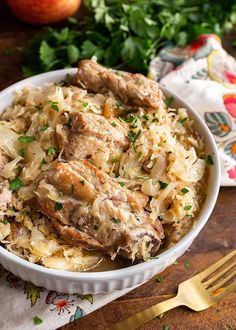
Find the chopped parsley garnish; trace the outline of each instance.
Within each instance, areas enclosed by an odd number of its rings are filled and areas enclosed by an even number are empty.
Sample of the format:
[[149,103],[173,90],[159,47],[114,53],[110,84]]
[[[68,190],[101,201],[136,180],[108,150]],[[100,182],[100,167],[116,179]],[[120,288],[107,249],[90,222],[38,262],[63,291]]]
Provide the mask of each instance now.
[[122,187],[126,186],[125,185],[125,183],[123,182],[118,182],[118,184]]
[[128,137],[130,141],[130,142],[134,143],[136,139],[136,135],[134,131],[129,131],[128,133]]
[[22,157],[24,157],[25,151],[24,149],[20,149],[18,152],[18,155]]
[[114,128],[115,126],[116,128],[117,124],[116,122],[112,122],[111,124]]
[[9,185],[10,185],[9,189],[12,191],[17,191],[23,186],[23,182],[20,178],[17,178],[10,180]]
[[30,209],[26,208],[25,207],[22,211],[23,216],[24,215],[28,215],[29,216],[31,212],[30,213]]
[[124,113],[122,117],[122,120],[127,123],[133,123],[137,122],[137,117],[132,114],[128,114]]
[[[66,74],[65,78],[58,83],[58,85],[64,87],[64,86],[68,86],[69,82],[71,78],[71,75],[70,74]],[[73,20],[73,17],[71,17],[69,18]]]
[[116,224],[122,223],[121,222],[121,220],[117,218],[112,218],[111,220]]
[[58,112],[59,112],[58,102],[50,100],[47,102],[50,104],[51,108],[52,109]]
[[43,158],[40,164],[39,168],[41,169],[43,165],[47,164],[46,163],[45,159]]
[[63,207],[62,203],[56,202],[55,205],[55,207],[54,207],[56,211],[61,210]]
[[100,226],[97,224],[96,224],[93,226],[94,230],[98,230]]
[[186,118],[179,119],[177,122],[183,125],[186,121],[187,121],[188,117],[184,117]]
[[74,186],[75,185],[71,184],[70,191],[73,195],[74,192]]
[[87,107],[89,103],[88,102],[80,101],[81,104],[83,108],[87,108]]
[[174,100],[174,98],[175,97],[171,96],[169,98],[165,100],[165,103],[168,108],[169,108]]
[[18,141],[25,144],[28,143],[35,141],[36,141],[36,137],[34,136],[20,136],[19,138],[18,136]]
[[49,127],[50,126],[46,124],[40,128],[41,133],[42,132],[48,129]]
[[35,105],[35,109],[38,111],[41,111],[42,110],[42,106],[38,105],[36,107]]
[[166,188],[168,185],[169,184],[162,181],[159,181],[160,188],[161,190]]
[[115,164],[119,162],[119,160],[114,158],[115,159],[112,159],[109,161],[113,164]]
[[169,326],[165,325],[163,325],[163,330],[170,330]]
[[186,214],[186,217],[191,218],[194,216],[191,214]]
[[184,188],[181,189],[181,192],[184,194],[188,193],[190,191],[188,189],[184,187]]
[[152,256],[154,257],[149,257],[148,260],[158,259],[160,257],[158,256]]
[[116,105],[118,108],[123,107],[123,102],[119,100],[116,102]]
[[149,119],[149,117],[145,112],[145,114],[141,116],[142,121],[145,125]]
[[184,210],[190,210],[192,207],[192,205],[186,205],[184,208]]
[[184,263],[185,268],[189,268],[190,267],[190,263],[187,259]]
[[43,320],[37,316],[34,316],[33,321],[35,325],[39,325],[43,323]]
[[157,282],[162,283],[164,278],[163,277],[162,275],[157,275],[156,280]]
[[49,147],[47,150],[47,154],[50,155],[55,155],[59,152],[58,151],[55,147]]
[[141,130],[139,130],[136,134],[135,132],[131,130],[131,131],[128,132],[128,137],[130,141],[133,145],[134,150],[136,153],[136,148],[134,144],[136,140],[141,134]]
[[205,158],[205,162],[209,165],[213,165],[214,163],[212,158],[211,155],[207,155]]
[[3,219],[1,222],[5,225],[8,224],[8,223],[7,219]]
[[7,206],[9,207],[6,208],[10,211],[11,211],[15,212],[16,210],[15,211],[14,207]]
[[153,118],[151,122],[157,122],[158,124],[159,120],[159,119],[155,117],[156,118]]
[[85,180],[80,180],[80,183],[83,185],[85,185]]

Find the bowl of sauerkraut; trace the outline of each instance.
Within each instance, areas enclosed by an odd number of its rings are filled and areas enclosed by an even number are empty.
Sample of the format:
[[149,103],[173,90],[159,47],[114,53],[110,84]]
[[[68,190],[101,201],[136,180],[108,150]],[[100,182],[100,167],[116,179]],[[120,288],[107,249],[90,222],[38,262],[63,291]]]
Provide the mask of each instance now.
[[95,293],[119,290],[140,284],[170,265],[187,250],[207,221],[215,205],[220,185],[220,168],[216,145],[210,131],[197,113],[182,100],[163,87],[141,75],[131,74],[104,68],[91,60],[84,60],[79,65],[79,69],[65,69],[42,74],[26,79],[11,86],[0,92],[0,262],[4,267],[23,279],[51,290],[73,293]]

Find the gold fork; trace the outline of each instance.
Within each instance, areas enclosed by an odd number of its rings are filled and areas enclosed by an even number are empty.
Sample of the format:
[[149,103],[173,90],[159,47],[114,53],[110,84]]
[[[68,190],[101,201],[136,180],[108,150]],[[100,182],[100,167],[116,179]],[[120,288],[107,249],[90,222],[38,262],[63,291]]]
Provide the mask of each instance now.
[[[109,330],[133,330],[151,320],[157,316],[171,309],[182,305],[186,306],[195,311],[201,311],[213,305],[221,300],[236,289],[236,280],[232,283],[227,284],[236,274],[236,269],[234,269],[236,265],[235,257],[236,255],[236,249],[208,268],[197,275],[181,283],[178,288],[178,293],[175,297],[157,304],[122,321],[110,327]],[[225,265],[223,270],[218,270]],[[224,283],[227,286],[223,287]]]

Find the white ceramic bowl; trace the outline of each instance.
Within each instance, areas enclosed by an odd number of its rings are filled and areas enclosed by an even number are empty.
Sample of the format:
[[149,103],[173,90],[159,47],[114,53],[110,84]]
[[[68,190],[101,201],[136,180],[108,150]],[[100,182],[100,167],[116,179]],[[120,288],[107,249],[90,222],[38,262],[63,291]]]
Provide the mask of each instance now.
[[[42,266],[31,263],[13,254],[0,246],[0,263],[9,271],[25,280],[48,289],[63,292],[72,293],[79,292],[83,294],[89,293],[94,294],[102,292],[109,292],[126,288],[131,287],[146,281],[156,274],[163,271],[167,267],[175,262],[189,247],[206,223],[215,205],[218,194],[220,182],[220,165],[215,142],[208,128],[201,118],[182,100],[163,88],[164,94],[168,97],[172,94],[174,98],[173,106],[183,107],[187,109],[189,114],[193,118],[195,127],[205,139],[206,152],[214,155],[214,166],[210,166],[209,179],[207,189],[207,197],[198,216],[198,220],[194,228],[175,245],[159,255],[159,258],[131,266],[127,268],[110,271],[100,272],[88,272],[84,273],[72,272],[49,269]],[[42,74],[23,80],[7,88],[0,93],[0,114],[5,107],[11,104],[15,91],[29,85],[34,85],[39,86],[49,82],[58,82],[64,79],[66,74],[75,74],[78,69],[65,69]]]

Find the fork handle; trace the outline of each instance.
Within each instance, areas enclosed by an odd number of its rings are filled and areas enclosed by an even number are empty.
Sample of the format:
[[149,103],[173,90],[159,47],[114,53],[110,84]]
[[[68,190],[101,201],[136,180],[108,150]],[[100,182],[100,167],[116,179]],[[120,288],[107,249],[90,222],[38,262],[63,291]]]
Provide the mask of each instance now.
[[146,323],[154,318],[159,315],[165,312],[178,306],[182,305],[181,301],[179,300],[177,296],[170,299],[166,300],[151,307],[145,310],[135,314],[132,316],[120,322],[115,324],[108,329],[110,330],[133,330]]

